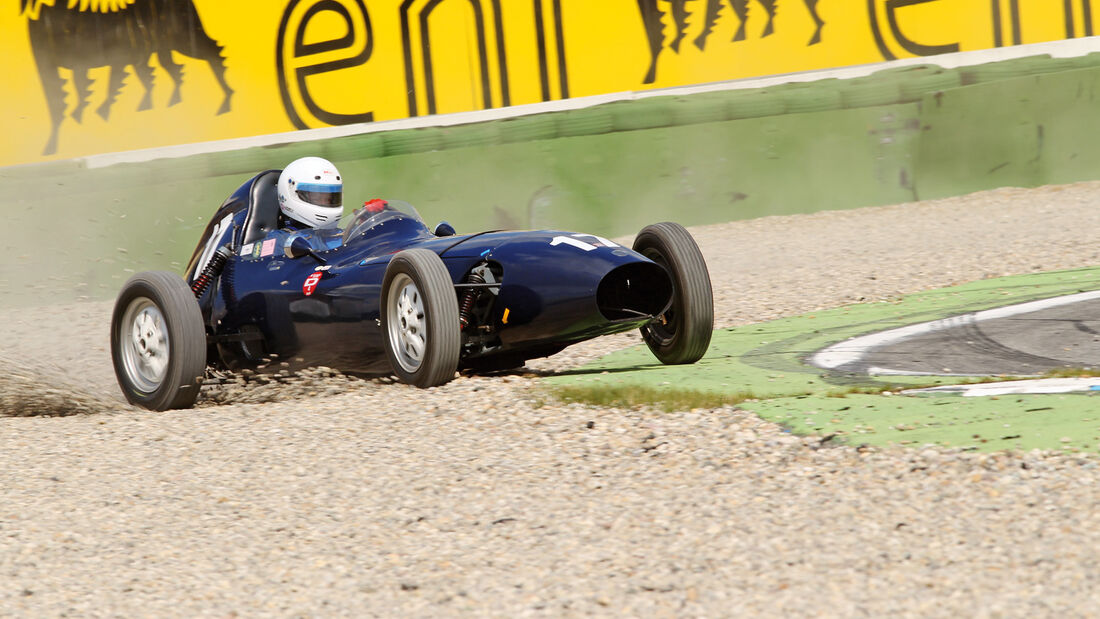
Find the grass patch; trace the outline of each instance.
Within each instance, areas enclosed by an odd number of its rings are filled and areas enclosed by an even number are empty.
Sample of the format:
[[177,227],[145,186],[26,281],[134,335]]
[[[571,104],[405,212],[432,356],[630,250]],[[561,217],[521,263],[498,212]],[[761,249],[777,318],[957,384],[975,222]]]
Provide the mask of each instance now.
[[704,390],[656,388],[630,385],[591,385],[589,386],[564,386],[551,388],[549,392],[552,397],[567,403],[579,403],[600,406],[622,408],[637,408],[645,406],[652,406],[667,412],[700,408],[716,408],[728,405],[733,405],[758,398],[750,391],[741,391],[730,393],[718,393]]
[[[697,408],[716,408],[728,405],[736,405],[743,402],[774,399],[776,395],[758,395],[746,390],[724,393],[705,390],[663,387],[659,388],[637,385],[610,385],[601,384],[554,386],[547,391],[548,398],[568,403],[580,403],[589,405],[622,408],[637,408],[645,406],[652,406],[667,412]],[[892,383],[873,385],[855,385],[842,389],[831,390],[823,394],[825,398],[845,398],[851,396],[894,394],[904,390],[941,386],[943,382],[922,383]],[[1085,373],[1094,371],[1087,368],[1067,368],[1049,372],[1045,377],[1100,376],[1100,370],[1093,374]],[[962,379],[958,384],[974,384],[1018,380],[1019,376],[991,376]],[[781,396],[795,398],[814,395],[810,390]],[[538,403],[539,408],[547,402],[540,399]]]
[[844,398],[850,395],[880,395],[887,392],[893,392],[911,388],[909,385],[895,384],[887,384],[883,385],[863,386],[853,386],[843,390],[834,390],[826,393],[824,397],[835,398]]

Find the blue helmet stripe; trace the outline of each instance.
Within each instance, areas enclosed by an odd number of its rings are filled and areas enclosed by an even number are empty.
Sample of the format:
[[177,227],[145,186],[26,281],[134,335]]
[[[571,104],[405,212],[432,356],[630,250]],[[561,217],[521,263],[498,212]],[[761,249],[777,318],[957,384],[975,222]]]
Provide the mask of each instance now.
[[342,191],[342,184],[325,184],[303,183],[299,183],[294,189],[298,191],[326,193],[337,193]]

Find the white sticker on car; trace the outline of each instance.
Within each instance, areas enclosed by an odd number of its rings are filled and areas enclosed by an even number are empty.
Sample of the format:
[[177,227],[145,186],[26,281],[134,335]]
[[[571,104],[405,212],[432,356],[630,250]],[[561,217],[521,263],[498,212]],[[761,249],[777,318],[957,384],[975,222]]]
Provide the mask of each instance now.
[[212,257],[217,248],[222,244],[222,239],[231,228],[231,224],[233,217],[232,213],[225,216],[220,222],[216,224],[212,230],[206,246],[195,271],[195,275],[202,272]]
[[[550,245],[553,246],[564,244],[579,248],[587,252],[594,250],[601,246],[611,248],[619,247],[618,244],[599,236],[590,234],[579,233],[568,236],[555,236],[551,241]],[[595,244],[580,240],[580,237],[586,237],[596,240]]]

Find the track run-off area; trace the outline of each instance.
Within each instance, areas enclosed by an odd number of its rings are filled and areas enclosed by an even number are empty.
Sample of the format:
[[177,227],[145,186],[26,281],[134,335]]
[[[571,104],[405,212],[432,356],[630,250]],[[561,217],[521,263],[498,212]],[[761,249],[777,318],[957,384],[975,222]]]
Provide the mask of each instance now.
[[979,451],[1053,449],[1094,452],[1100,443],[1100,415],[1092,388],[1100,379],[1053,378],[1027,383],[1008,382],[1011,378],[1087,372],[1099,358],[1095,287],[1100,283],[1100,267],[989,279],[910,295],[895,300],[851,305],[763,323],[717,330],[706,358],[693,366],[660,366],[643,346],[622,350],[548,381],[559,386],[604,385],[713,392],[748,398],[739,405],[798,434],[813,434],[854,445],[928,445]]
[[[1031,189],[1005,189],[934,201],[691,227],[711,270],[717,331],[711,355],[690,368],[656,368],[648,351],[615,353],[603,374],[584,363],[639,342],[637,333],[593,339],[529,364],[530,373],[461,377],[433,390],[318,373],[290,380],[230,383],[191,410],[156,413],[127,407],[113,379],[107,340],[112,300],[4,307],[0,396],[21,395],[43,413],[0,419],[0,615],[311,616],[860,616],[1076,616],[1099,604],[1100,469],[1090,444],[1058,441],[1092,436],[1048,425],[1056,450],[1017,451],[1017,415],[1050,424],[1084,395],[999,397],[1007,407],[1021,397],[1036,401],[1019,409],[984,410],[988,432],[962,406],[987,406],[983,398],[827,394],[892,382],[954,384],[966,378],[832,376],[804,364],[805,357],[850,337],[1096,288],[1099,182]],[[698,389],[708,374],[722,389],[754,391],[757,401],[692,410],[582,405],[544,398],[544,383],[584,384],[594,378]],[[937,440],[922,428],[889,432],[890,425],[911,425],[929,413],[970,423],[947,448],[908,448]],[[86,414],[51,416],[50,402],[70,404],[84,393]],[[874,431],[842,436],[834,418],[855,426],[859,414]],[[861,443],[892,442],[901,446],[858,448]],[[1001,453],[963,452],[969,445]],[[59,286],[40,271],[41,286]]]

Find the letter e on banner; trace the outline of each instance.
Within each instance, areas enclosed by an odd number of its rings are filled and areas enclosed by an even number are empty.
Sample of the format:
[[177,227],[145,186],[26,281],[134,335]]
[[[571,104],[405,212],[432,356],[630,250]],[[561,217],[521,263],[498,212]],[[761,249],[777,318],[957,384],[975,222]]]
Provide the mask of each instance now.
[[[281,98],[288,117],[296,128],[303,129],[373,121],[373,111],[332,111],[334,107],[345,108],[350,104],[342,91],[312,91],[310,77],[359,67],[367,62],[373,51],[374,37],[368,12],[363,0],[290,0],[283,13],[279,27],[276,46],[276,67]],[[330,24],[334,20],[341,22],[341,28],[323,30],[332,37],[315,40],[320,24]],[[309,24],[315,20],[319,21],[312,29]],[[307,41],[307,28],[311,34]]]
[[[932,44],[917,41],[907,34],[904,26],[905,20],[915,16],[917,20],[927,22],[927,15],[921,20],[919,5],[940,4],[940,0],[867,0],[869,23],[875,43],[884,60],[894,60],[907,54],[918,57],[957,52],[961,49],[958,42]],[[894,43],[902,49],[903,53],[897,54],[892,50],[886,36],[887,32]]]

